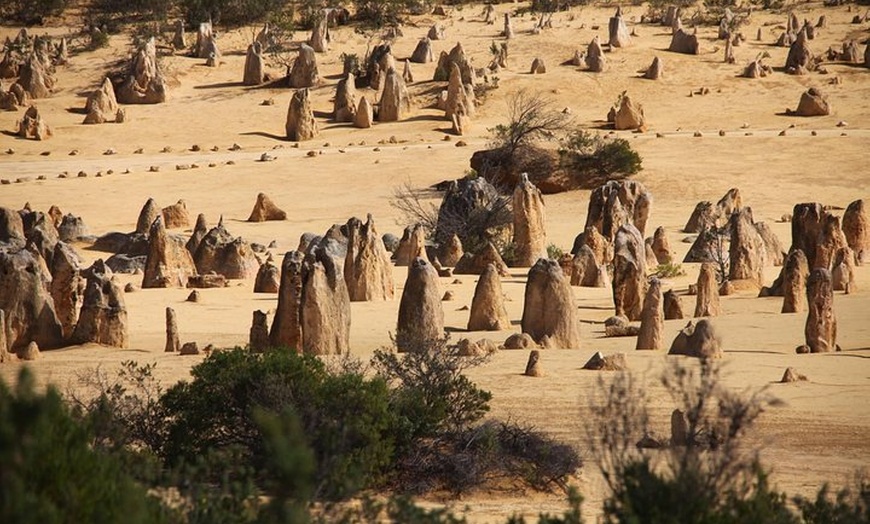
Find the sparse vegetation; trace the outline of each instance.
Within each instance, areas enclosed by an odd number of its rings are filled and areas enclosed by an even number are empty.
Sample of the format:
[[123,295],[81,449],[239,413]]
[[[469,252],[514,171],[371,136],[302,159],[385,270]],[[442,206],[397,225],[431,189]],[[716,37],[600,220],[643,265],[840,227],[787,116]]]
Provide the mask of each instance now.
[[0,21],[18,23],[30,26],[35,25],[41,25],[47,17],[59,15],[67,6],[68,0],[4,0],[0,5]]
[[652,277],[653,276],[660,278],[670,278],[687,275],[681,264],[673,262],[672,263],[660,264],[653,269]]
[[610,180],[620,180],[637,173],[642,169],[642,161],[640,155],[633,149],[627,140],[619,138],[605,138],[596,133],[591,133],[581,130],[576,130],[561,142],[561,146],[559,150],[561,165],[576,183],[577,187],[586,188],[592,188],[597,187]]

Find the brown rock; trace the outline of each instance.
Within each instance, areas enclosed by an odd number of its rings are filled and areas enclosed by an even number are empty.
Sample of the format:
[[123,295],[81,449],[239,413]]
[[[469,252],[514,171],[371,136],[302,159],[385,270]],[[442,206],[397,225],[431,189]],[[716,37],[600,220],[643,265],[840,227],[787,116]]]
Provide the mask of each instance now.
[[471,63],[467,58],[461,43],[457,43],[449,53],[441,53],[433,78],[434,81],[448,81],[452,64],[456,64],[459,68],[461,73],[463,85],[474,84],[476,79],[476,74]]
[[192,355],[197,355],[201,353],[196,342],[185,342],[181,347],[179,351],[180,355],[185,355],[183,356]]
[[792,241],[791,250],[798,249],[803,251],[812,267],[816,267],[816,254],[818,241],[823,229],[823,225],[828,214],[820,203],[802,203],[794,205],[791,224],[792,234]]
[[314,22],[310,39],[309,39],[308,43],[315,52],[320,53],[324,53],[328,51],[329,30],[328,29],[328,19],[324,12],[320,16],[316,16]]
[[300,47],[298,55],[294,62],[288,78],[290,87],[298,89],[313,87],[319,84],[320,80],[315,56],[315,52],[313,48],[303,43]]
[[50,138],[53,134],[51,129],[44,120],[38,109],[35,105],[31,105],[25,113],[23,118],[18,123],[18,128],[17,135],[22,138],[42,141]]
[[599,37],[596,35],[588,46],[584,61],[588,69],[593,72],[603,72],[606,67],[606,59],[601,46]]
[[382,95],[379,103],[378,118],[379,122],[392,122],[402,120],[410,110],[410,100],[408,92],[404,82],[402,78],[395,69],[389,69],[386,73]]
[[605,183],[594,190],[590,196],[585,227],[593,226],[608,240],[612,240],[623,223],[631,223],[635,226],[643,237],[652,202],[652,196],[640,182],[631,180],[613,181]]
[[437,274],[432,266],[425,259],[417,257],[413,260],[409,267],[407,279],[404,288],[400,303],[396,335],[396,346],[399,351],[415,351],[429,341],[442,338],[444,334],[444,317],[441,301],[441,292]]
[[831,112],[831,108],[826,96],[817,88],[811,87],[802,94],[797,108],[795,111],[795,115],[808,117],[829,115]]
[[243,76],[243,84],[247,86],[254,86],[262,84],[264,80],[265,67],[264,59],[262,53],[262,45],[258,42],[254,42],[247,47]]
[[781,380],[779,381],[782,383],[790,383],[803,381],[807,381],[809,379],[804,375],[800,374],[796,369],[792,367],[788,367],[785,371]]
[[531,377],[540,377],[544,375],[540,361],[540,350],[532,350],[529,355],[529,358],[525,370],[524,375]]
[[173,308],[170,307],[166,307],[166,337],[165,352],[178,352],[180,349],[180,345],[176,314]]
[[504,28],[502,34],[506,39],[511,39],[514,34],[510,17],[510,13],[504,13]]
[[246,279],[255,277],[259,267],[250,245],[240,237],[233,237],[220,222],[217,226],[211,229],[202,240],[193,257],[197,272],[202,275],[213,273],[223,276],[228,279]]
[[319,248],[306,257],[303,267],[303,275],[301,313],[302,347],[304,353],[313,355],[348,354],[350,349],[349,336],[351,322],[350,301],[345,281],[340,268],[333,257],[329,255],[325,249]]
[[117,102],[124,104],[153,104],[166,102],[167,96],[167,84],[158,66],[156,54],[156,44],[153,37],[139,48],[130,65],[128,76],[116,91]]
[[671,446],[685,446],[689,444],[689,432],[688,421],[684,412],[676,408],[672,413],[671,418]]
[[277,221],[286,220],[286,212],[277,207],[271,199],[265,193],[258,193],[257,200],[247,221],[250,222]]
[[354,127],[364,129],[370,128],[373,123],[373,110],[365,96],[361,96],[353,121]]
[[809,269],[806,257],[801,249],[793,249],[786,258],[784,263],[781,277],[782,281],[782,294],[784,298],[781,313],[793,313],[805,310],[806,283],[809,273]]
[[357,108],[355,81],[355,77],[351,72],[337,83],[335,97],[333,107],[333,117],[336,122],[353,122],[356,116]]
[[637,342],[636,349],[641,350],[649,349],[654,350],[661,349],[663,342],[664,314],[662,291],[661,290],[661,283],[659,279],[654,278],[650,281],[649,288],[644,299],[640,329]]
[[425,230],[421,224],[415,224],[406,227],[398,247],[394,253],[395,263],[396,266],[408,266],[418,257],[428,261],[425,246]]
[[806,30],[801,30],[797,35],[797,37],[790,47],[785,65],[786,72],[790,74],[804,74],[815,67],[813,53],[809,47],[807,34]]
[[642,105],[638,103],[633,102],[629,96],[626,94],[621,97],[619,108],[616,111],[614,121],[614,128],[618,130],[631,130],[638,129],[645,127],[646,123]]
[[653,234],[651,246],[657,263],[661,265],[673,263],[673,253],[670,248],[669,242],[665,231],[663,227],[659,226]]
[[763,282],[763,272],[766,261],[767,250],[763,240],[755,227],[750,208],[745,207],[732,214],[730,226],[730,242],[729,257],[730,261],[729,280],[733,281],[740,280],[747,280],[761,286]]
[[[607,271],[607,267],[605,263],[599,263],[596,259],[595,255],[589,245],[583,244],[580,249],[574,256],[572,261],[571,282],[571,286],[592,287],[607,287],[610,283]],[[597,230],[592,229],[597,235]]]
[[682,303],[680,298],[672,288],[663,294],[664,306],[664,316],[665,320],[683,319],[684,315],[682,307]]
[[25,249],[0,250],[0,307],[5,313],[6,341],[10,352],[16,352],[26,347],[29,342],[34,341],[45,350],[61,346],[63,341],[62,326],[56,315],[54,304],[49,291],[49,276],[40,257]]
[[848,294],[856,291],[854,253],[849,247],[843,247],[838,249],[833,263],[832,276],[833,289],[836,291],[843,291]]
[[96,90],[88,96],[85,109],[86,115],[83,124],[99,124],[114,119],[119,109],[113,86],[109,78],[106,76],[100,88]]
[[721,358],[723,354],[721,340],[714,330],[713,325],[707,318],[702,320],[690,321],[678,334],[672,344],[668,353],[670,355],[684,355],[703,359],[710,358]]
[[53,300],[56,313],[62,327],[63,338],[68,339],[72,334],[78,320],[78,311],[81,300],[80,288],[83,283],[79,273],[79,258],[71,246],[59,241],[55,246],[51,266],[51,272],[52,280],[50,286],[50,293]]
[[261,264],[255,279],[254,289],[254,293],[278,293],[280,286],[280,270],[271,261],[271,256],[270,259]]
[[445,109],[445,118],[449,120],[453,118],[456,114],[463,115],[472,116],[474,112],[474,101],[462,81],[461,73],[458,65],[454,63],[451,65]]
[[455,267],[464,254],[462,243],[458,236],[454,232],[449,241],[439,246],[438,258],[443,265],[449,267]]
[[547,70],[544,60],[541,58],[537,57],[533,59],[530,69],[530,74],[545,74]]
[[192,257],[181,239],[168,235],[165,229],[162,216],[158,216],[151,226],[149,233],[149,244],[142,284],[142,288],[185,287],[190,276],[196,274],[196,269]]
[[816,241],[815,259],[812,268],[822,268],[831,269],[837,252],[840,249],[848,246],[845,236],[840,226],[840,221],[838,217],[826,213],[821,226],[822,226]]
[[286,135],[289,140],[298,142],[310,140],[319,135],[318,127],[313,113],[313,109],[307,88],[295,90],[290,102],[285,127]]
[[617,10],[614,16],[609,19],[608,30],[609,28],[609,43],[612,48],[623,48],[630,45],[630,36],[623,18],[621,10],[621,7],[617,7]]
[[356,218],[350,219],[347,223],[348,240],[346,257],[344,263],[344,276],[351,301],[377,301],[393,299],[395,292],[390,257],[385,247],[381,237],[376,230],[372,215],[369,214],[365,223]]
[[180,200],[175,204],[162,209],[162,213],[164,224],[167,229],[185,228],[190,227],[190,217],[184,200]]
[[301,313],[304,253],[297,251],[289,251],[285,255],[282,263],[280,288],[277,308],[270,332],[271,346],[278,348],[287,348],[300,351],[302,343],[302,334]]
[[481,275],[490,263],[494,266],[499,275],[504,277],[509,276],[509,271],[507,266],[498,252],[491,242],[487,242],[485,246],[476,254],[465,253],[454,268],[454,274],[472,274]]
[[522,173],[513,194],[513,241],[516,248],[516,267],[529,267],[539,259],[547,257],[546,232],[544,221],[544,202],[540,191],[534,184],[529,181],[527,173]]
[[40,356],[40,350],[38,344],[34,341],[30,341],[27,345],[23,347],[18,350],[17,355],[20,360],[26,361],[30,361],[37,360]]
[[161,210],[154,200],[153,198],[149,198],[144,205],[137,220],[136,233],[147,236],[152,225],[157,217],[161,215]]
[[621,371],[627,369],[627,365],[626,358],[624,353],[618,353],[604,356],[601,352],[596,352],[584,365],[582,369],[586,370],[605,371]]
[[833,285],[831,273],[827,268],[816,268],[811,271],[807,284],[808,314],[805,329],[806,346],[811,353],[833,352],[840,349],[836,346],[837,325],[836,317],[833,308]]
[[673,33],[671,42],[668,49],[673,52],[685,54],[700,54],[700,46],[698,37],[696,33],[691,34],[687,32],[682,28],[679,28]]
[[83,272],[87,281],[83,297],[81,311],[72,338],[77,344],[93,343],[120,348],[127,348],[129,344],[127,314],[123,290],[113,278],[111,270],[107,268],[102,260],[98,259],[92,266]]
[[765,258],[767,264],[771,264],[775,266],[782,266],[785,256],[785,249],[779,239],[765,222],[757,222],[753,224],[760,237],[765,248],[766,253]]
[[701,265],[697,285],[697,292],[696,305],[694,317],[718,316],[720,312],[718,284],[716,277],[715,267],[712,263],[706,262]]
[[18,79],[16,83],[30,98],[35,99],[50,97],[55,87],[56,81],[48,67],[33,53],[21,66],[18,73]]
[[416,63],[428,63],[434,61],[434,56],[430,39],[425,37],[419,40],[411,56],[410,61]]
[[645,291],[646,279],[646,268],[643,239],[639,231],[631,224],[624,224],[617,232],[614,243],[615,252],[614,256],[612,286],[616,315],[622,315],[631,320],[637,320],[641,318],[642,302]]
[[11,361],[11,355],[9,352],[9,345],[7,340],[6,329],[5,314],[4,310],[0,309],[0,364],[6,362]]
[[870,222],[866,213],[863,199],[859,199],[849,204],[843,216],[842,223],[842,230],[844,234],[848,245],[855,253],[856,262],[860,265],[869,260],[870,260]]
[[652,80],[657,80],[661,78],[664,74],[664,69],[662,60],[657,56],[655,56],[650,66],[644,74],[643,77],[644,78]]
[[580,347],[580,333],[576,307],[569,281],[565,277],[556,261],[541,258],[533,265],[529,272],[525,290],[524,306],[521,325],[523,333],[528,333],[533,339],[544,347],[575,349]]
[[249,350],[258,354],[270,348],[270,343],[267,316],[267,313],[257,310],[253,312],[252,324],[249,333]]
[[503,345],[504,349],[530,349],[539,347],[532,337],[528,333],[514,333],[506,339]]
[[195,226],[191,236],[186,243],[186,248],[190,253],[192,257],[198,248],[203,239],[210,229],[208,226],[205,216],[200,213],[197,217]]
[[625,316],[618,315],[614,315],[605,320],[605,337],[635,337],[639,335],[640,331],[639,326],[631,325]]
[[481,275],[476,286],[467,327],[468,331],[497,331],[509,329],[511,324],[506,311],[499,275],[494,265],[489,264]]

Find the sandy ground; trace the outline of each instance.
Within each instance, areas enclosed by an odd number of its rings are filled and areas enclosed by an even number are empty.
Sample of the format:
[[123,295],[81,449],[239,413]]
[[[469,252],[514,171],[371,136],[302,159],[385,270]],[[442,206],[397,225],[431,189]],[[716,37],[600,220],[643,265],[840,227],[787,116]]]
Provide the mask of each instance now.
[[[767,221],[786,246],[790,240],[790,224],[775,222],[797,202],[816,201],[844,208],[853,199],[870,197],[870,69],[828,63],[828,75],[788,76],[780,72],[760,80],[737,78],[746,63],[764,51],[775,68],[784,64],[787,49],[772,46],[786,20],[785,14],[755,14],[743,31],[750,39],[735,50],[737,65],[724,65],[715,27],[701,27],[702,55],[686,56],[667,52],[669,30],[637,23],[645,8],[628,7],[625,17],[638,34],[630,47],[607,54],[609,70],[599,75],[561,64],[598,34],[605,40],[610,9],[583,8],[553,16],[554,28],[532,36],[530,16],[515,20],[508,69],[499,73],[500,86],[479,109],[465,148],[443,139],[449,126],[438,111],[419,102],[438,85],[430,81],[435,64],[412,64],[418,105],[407,120],[362,130],[327,121],[343,50],[364,54],[367,40],[346,27],[335,29],[330,52],[318,57],[323,84],[312,92],[322,135],[296,149],[281,138],[291,90],[243,87],[240,82],[249,30],[220,34],[223,62],[215,70],[192,58],[168,55],[160,61],[174,81],[168,104],[126,107],[129,123],[83,126],[77,112],[109,66],[130,53],[126,37],[113,36],[110,48],[74,56],[71,65],[58,69],[58,93],[37,103],[56,134],[49,142],[31,142],[0,134],[0,162],[0,178],[14,183],[0,186],[0,206],[44,210],[53,205],[82,217],[92,234],[134,230],[139,209],[150,196],[163,207],[183,198],[193,216],[203,212],[213,225],[221,215],[231,232],[255,243],[276,242],[275,257],[295,248],[302,232],[324,232],[330,225],[372,212],[381,231],[399,234],[405,223],[390,201],[395,187],[406,182],[419,189],[464,174],[472,151],[486,146],[491,126],[504,122],[507,96],[521,87],[542,91],[586,128],[600,128],[610,105],[623,90],[644,105],[650,131],[644,134],[620,133],[642,154],[644,170],[637,176],[655,196],[647,233],[663,225],[680,259],[688,248],[680,231],[698,200],[717,200],[728,188],[737,186],[758,220]],[[766,411],[752,435],[780,490],[811,495],[824,480],[842,486],[857,468],[870,466],[870,268],[859,267],[857,293],[834,296],[841,354],[795,355],[794,348],[803,342],[804,314],[780,315],[781,300],[742,293],[722,298],[723,315],[714,321],[725,342],[724,382],[736,390],[765,388],[782,402]],[[601,322],[613,312],[608,289],[574,288],[582,324],[582,349],[544,352],[545,378],[521,377],[528,354],[504,350],[484,367],[473,370],[472,377],[493,394],[493,415],[527,422],[577,445],[585,457],[585,417],[599,374],[579,369],[595,351],[627,353],[630,368],[646,377],[656,423],[664,434],[672,402],[656,379],[669,360],[662,352],[635,352],[633,338],[605,339]],[[226,288],[201,290],[201,303],[186,303],[187,289],[141,290],[127,294],[131,350],[79,346],[46,353],[32,365],[42,383],[73,384],[77,373],[99,365],[111,371],[122,361],[157,362],[157,375],[165,385],[187,377],[191,366],[202,358],[163,354],[165,306],[176,308],[182,340],[223,347],[246,344],[252,310],[275,310],[276,296],[252,294],[253,281],[239,281]],[[433,22],[445,24],[448,39],[433,42],[436,55],[460,41],[479,68],[489,63],[488,48],[502,27],[484,25],[478,7],[467,7],[446,17],[418,16],[394,45],[394,55],[404,59]],[[565,505],[562,494],[478,493],[452,503],[469,509],[471,521],[494,521],[513,512],[557,511]],[[351,337],[353,354],[364,359],[386,343],[395,325],[399,300],[383,303],[353,303]],[[545,196],[548,241],[568,250],[585,223],[588,190]],[[814,20],[826,13],[829,25],[811,45],[817,54],[848,39],[866,40],[869,25],[853,25],[847,7],[823,8],[812,2],[798,7],[798,16]],[[461,284],[443,278],[442,287],[455,291],[456,301],[444,303],[446,324],[455,337],[504,339],[510,333],[464,333],[476,277],[460,276]],[[783,115],[810,85],[824,89],[833,104],[832,116],[800,119]],[[244,222],[261,190],[288,213],[288,221],[251,224]],[[526,269],[514,269],[503,285],[515,331],[519,331]],[[596,515],[605,491],[590,463],[576,479],[587,501],[586,515]],[[637,78],[657,54],[664,60],[666,76],[657,82]],[[687,274],[665,282],[683,295],[698,274],[697,264],[683,264]],[[787,385],[774,384],[789,365],[809,376],[809,382]],[[11,131],[22,113],[0,113],[0,130]],[[549,67],[545,75],[528,75],[528,65],[539,55]],[[666,321],[665,338],[670,342],[685,321]],[[13,378],[21,363],[0,367],[1,378]],[[87,261],[108,255],[77,246]],[[256,162],[265,150],[278,157],[274,163]],[[394,269],[400,294],[406,270]],[[175,165],[193,163],[201,168],[176,172]],[[140,277],[119,275],[119,281],[140,284]],[[683,297],[684,310],[692,311],[694,297]],[[765,276],[772,281],[780,268],[769,267]],[[0,27],[0,39],[17,30]],[[710,94],[687,96],[703,86]],[[498,18],[513,5],[498,5]],[[437,203],[441,195],[430,191],[427,196]],[[763,42],[753,38],[762,26]],[[259,105],[271,97],[276,105]],[[203,152],[188,151],[196,143]]]

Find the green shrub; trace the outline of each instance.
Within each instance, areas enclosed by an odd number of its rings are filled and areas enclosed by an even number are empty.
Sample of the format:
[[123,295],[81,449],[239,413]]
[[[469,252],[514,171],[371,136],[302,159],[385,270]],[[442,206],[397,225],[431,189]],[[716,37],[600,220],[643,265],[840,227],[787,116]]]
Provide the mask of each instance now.
[[559,152],[561,166],[575,182],[577,187],[586,188],[597,187],[609,180],[616,180],[623,179],[638,172],[642,169],[642,160],[639,154],[633,150],[630,144],[627,140],[619,138],[605,138],[597,134],[577,129],[562,141]]
[[549,244],[547,247],[547,252],[548,258],[558,261],[565,253],[564,250],[555,244]]
[[687,275],[681,264],[672,262],[673,263],[660,264],[653,269],[652,275],[659,278],[670,278]]
[[221,24],[228,27],[234,27],[261,22],[267,18],[270,13],[281,10],[286,2],[282,0],[178,0],[181,9],[188,24],[197,27],[199,23],[211,20],[216,24]]
[[67,6],[68,0],[4,0],[0,5],[0,21],[18,23],[26,25],[41,25],[46,17],[60,15]]
[[830,523],[843,524],[865,524],[870,522],[870,479],[866,476],[866,472],[859,472],[854,487],[846,487],[838,491],[832,498],[830,488],[826,483],[818,492],[814,501],[803,497],[796,497],[794,501],[801,515],[803,521],[807,524],[826,524]]

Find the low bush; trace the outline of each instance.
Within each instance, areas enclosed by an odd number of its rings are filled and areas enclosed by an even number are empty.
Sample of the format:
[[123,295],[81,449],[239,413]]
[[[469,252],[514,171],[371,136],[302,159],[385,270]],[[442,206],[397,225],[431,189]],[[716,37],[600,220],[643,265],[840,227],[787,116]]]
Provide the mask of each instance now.
[[559,152],[561,165],[579,188],[596,188],[609,180],[620,180],[637,173],[642,169],[642,161],[640,155],[633,149],[627,140],[619,138],[605,138],[595,133],[591,133],[581,130],[576,130],[563,140]]

